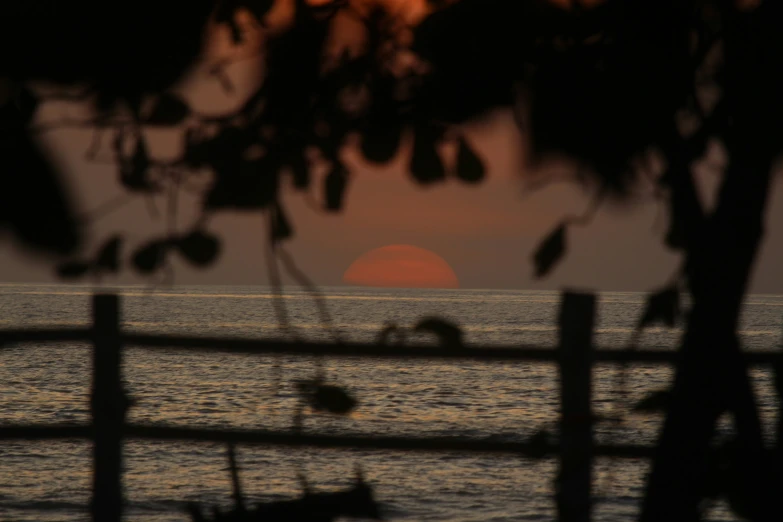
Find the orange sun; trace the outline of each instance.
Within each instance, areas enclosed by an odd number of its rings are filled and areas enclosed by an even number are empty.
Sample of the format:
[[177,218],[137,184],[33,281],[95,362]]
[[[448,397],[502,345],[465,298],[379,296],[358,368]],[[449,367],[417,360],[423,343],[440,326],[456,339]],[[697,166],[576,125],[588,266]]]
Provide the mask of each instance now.
[[419,288],[459,288],[459,283],[455,273],[445,260],[436,254],[428,250],[409,245],[390,245],[367,252],[354,261],[345,272],[343,278],[344,283],[363,286],[386,287]]

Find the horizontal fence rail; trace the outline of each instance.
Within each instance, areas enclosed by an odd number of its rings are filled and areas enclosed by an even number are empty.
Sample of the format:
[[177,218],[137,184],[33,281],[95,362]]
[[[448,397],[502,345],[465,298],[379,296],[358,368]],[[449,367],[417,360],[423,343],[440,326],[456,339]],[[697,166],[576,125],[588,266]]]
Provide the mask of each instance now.
[[[469,439],[457,437],[421,437],[358,435],[328,435],[268,430],[230,430],[125,424],[124,429],[125,438],[143,440],[213,442],[307,448],[352,449],[435,452],[450,452],[516,454],[526,457],[537,458],[558,455],[558,444],[505,441],[486,439]],[[61,426],[55,425],[8,425],[0,428],[0,441],[27,440],[90,439],[93,435],[93,428],[88,425]],[[594,453],[599,456],[622,458],[646,458],[652,455],[653,447],[641,445],[599,445],[595,446]]]
[[[556,347],[546,348],[528,345],[481,347],[444,347],[429,345],[419,345],[391,346],[372,343],[331,343],[307,341],[292,341],[151,334],[122,333],[119,338],[126,348],[163,349],[178,349],[197,352],[274,355],[353,357],[372,358],[397,358],[496,361],[521,361],[558,363],[559,359]],[[72,329],[0,330],[0,347],[23,343],[46,342],[92,342],[92,330],[88,328]],[[592,352],[593,363],[651,363],[674,364],[679,356],[676,351],[662,348],[646,349],[597,349]],[[744,351],[745,363],[752,365],[771,365],[783,363],[783,353],[767,351]]]

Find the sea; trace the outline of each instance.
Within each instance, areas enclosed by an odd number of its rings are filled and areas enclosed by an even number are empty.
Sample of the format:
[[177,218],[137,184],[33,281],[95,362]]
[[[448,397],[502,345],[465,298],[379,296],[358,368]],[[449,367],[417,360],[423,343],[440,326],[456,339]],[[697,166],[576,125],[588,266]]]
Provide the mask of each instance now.
[[[438,290],[320,287],[320,301],[303,287],[286,287],[280,300],[268,286],[127,286],[107,289],[122,294],[122,327],[129,332],[252,338],[299,338],[323,341],[341,339],[373,343],[388,322],[408,329],[425,317],[440,317],[461,325],[467,344],[479,346],[556,345],[560,296],[557,292],[508,290]],[[350,487],[357,464],[374,489],[386,521],[547,521],[557,519],[552,490],[558,462],[505,455],[279,448],[239,445],[236,449],[242,487],[249,502],[295,497],[302,491],[296,474],[304,474],[313,490],[330,491]],[[547,363],[454,362],[328,358],[324,362],[326,379],[349,390],[360,402],[351,416],[306,412],[301,428],[305,433],[446,436],[524,440],[540,430],[556,430],[559,403],[557,367]],[[177,349],[153,350],[129,347],[124,352],[123,378],[135,404],[128,414],[132,423],[186,427],[292,430],[299,401],[294,382],[314,377],[319,364],[314,358],[198,353]],[[231,483],[225,445],[214,443],[129,441],[125,445],[126,521],[172,522],[189,520],[182,509],[190,501],[230,507]],[[91,479],[90,446],[86,441],[0,442],[0,521],[86,521]],[[0,352],[0,424],[87,423],[91,368],[89,345],[68,342],[5,346]],[[623,421],[596,425],[598,442],[653,444],[661,425],[661,414],[632,413],[633,405],[652,391],[667,388],[673,374],[669,366],[642,364],[625,369],[625,387],[621,390],[618,366],[595,366],[593,407],[600,414],[621,417]],[[86,326],[90,323],[92,286],[4,284],[0,285],[0,329]],[[646,460],[597,458],[594,471],[595,521],[632,521],[638,512],[649,464]],[[600,293],[595,344],[607,350],[626,347],[643,310],[644,293]],[[783,296],[751,295],[743,306],[742,337],[748,349],[773,350],[780,348]],[[769,371],[761,367],[752,370],[767,433],[771,435],[778,407]],[[682,331],[655,326],[644,332],[640,346],[664,350],[674,349]],[[710,521],[735,520],[720,501],[710,507]],[[291,328],[280,329],[274,304],[284,307]],[[424,334],[410,335],[407,342],[435,342]],[[721,420],[720,433],[731,431],[730,419]]]

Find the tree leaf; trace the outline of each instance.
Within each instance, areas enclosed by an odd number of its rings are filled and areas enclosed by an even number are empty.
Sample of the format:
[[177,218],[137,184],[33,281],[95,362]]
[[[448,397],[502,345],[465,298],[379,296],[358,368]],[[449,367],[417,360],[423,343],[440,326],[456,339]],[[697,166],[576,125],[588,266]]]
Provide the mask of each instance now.
[[143,122],[149,125],[166,126],[174,126],[183,122],[190,115],[190,109],[186,102],[178,96],[171,93],[163,93],[157,98],[153,107],[149,115]]
[[178,239],[175,244],[186,259],[196,266],[202,267],[207,266],[213,262],[217,257],[220,250],[220,242],[217,237],[199,230],[196,230]]
[[122,243],[122,237],[117,235],[106,241],[97,254],[94,265],[97,270],[115,273],[119,271],[120,265],[120,251]]
[[324,186],[326,209],[330,211],[338,211],[342,209],[344,195],[348,180],[348,174],[345,168],[342,164],[336,164],[327,175],[324,181]]
[[419,182],[423,184],[430,184],[436,182],[445,180],[446,176],[445,168],[441,158],[436,148],[437,136],[431,129],[419,129],[416,133],[414,140],[413,150],[410,165],[410,170],[414,178]]
[[405,331],[399,327],[396,323],[387,323],[379,333],[377,340],[377,344],[384,346],[389,345],[392,336],[396,334],[397,340],[397,344],[404,345],[406,340]]
[[402,139],[402,127],[397,124],[389,124],[387,125],[375,124],[363,133],[361,141],[361,151],[363,156],[367,161],[378,164],[382,164],[387,163],[395,157],[400,147]]
[[657,292],[649,296],[647,301],[645,310],[642,316],[639,325],[639,329],[657,323],[662,323],[669,327],[674,327],[680,314],[679,290],[676,285],[672,285]]
[[563,256],[566,249],[566,224],[560,224],[539,246],[534,254],[535,278],[541,278],[547,275]]
[[82,224],[75,214],[73,203],[59,165],[43,145],[35,140],[33,134],[26,129],[18,114],[7,114],[18,111],[9,104],[0,109],[0,172],[0,228],[8,230],[22,245],[46,254],[72,255],[82,242]]
[[230,30],[233,43],[238,45],[242,43],[242,33],[236,21],[236,15],[238,10],[243,6],[241,0],[223,0],[218,3],[214,16],[215,22],[219,24],[226,24]]
[[150,192],[155,188],[150,181],[148,175],[150,164],[146,143],[142,136],[138,136],[136,142],[136,146],[133,154],[130,159],[121,159],[119,164],[120,170],[120,180],[124,187],[131,191],[144,192]]
[[193,127],[188,127],[184,133],[184,149],[183,160],[188,167],[195,170],[201,168],[206,162],[205,140],[202,135],[200,129]]
[[[216,180],[206,197],[205,208],[214,210],[221,209],[254,210],[268,208],[276,201],[282,165],[276,156],[245,157],[246,148],[234,148],[219,142],[210,146],[210,151],[207,158],[216,175]],[[236,140],[244,140],[249,137],[241,132],[237,134],[232,132],[226,136]],[[227,138],[220,138],[222,142]]]
[[143,274],[150,274],[159,268],[164,262],[167,249],[169,245],[167,241],[159,241],[153,241],[145,245],[136,252],[133,257],[132,262],[136,269]]
[[310,180],[310,171],[307,159],[303,153],[297,153],[292,156],[288,163],[290,169],[293,177],[294,187],[300,190],[304,190],[308,188]]
[[463,345],[462,334],[460,327],[448,321],[438,318],[431,317],[422,319],[413,329],[417,332],[427,332],[435,334],[439,339],[441,346],[456,347],[460,347]]
[[459,140],[457,162],[457,177],[464,182],[474,184],[482,181],[485,176],[485,166],[482,160],[472,149],[463,136]]
[[132,157],[132,163],[135,171],[140,172],[146,172],[150,165],[150,161],[146,143],[146,142],[141,134],[137,139],[134,153]]
[[670,390],[658,390],[651,393],[635,404],[632,411],[641,412],[649,412],[666,411],[670,403],[672,395]]
[[83,276],[90,270],[90,263],[83,261],[71,261],[62,263],[57,266],[57,276],[64,279],[75,279]]
[[309,403],[314,411],[326,411],[330,413],[342,415],[348,414],[356,408],[358,401],[345,390],[341,387],[333,385],[317,384],[309,398]]
[[276,0],[246,0],[240,4],[249,11],[259,23],[263,25],[265,17],[273,6]]

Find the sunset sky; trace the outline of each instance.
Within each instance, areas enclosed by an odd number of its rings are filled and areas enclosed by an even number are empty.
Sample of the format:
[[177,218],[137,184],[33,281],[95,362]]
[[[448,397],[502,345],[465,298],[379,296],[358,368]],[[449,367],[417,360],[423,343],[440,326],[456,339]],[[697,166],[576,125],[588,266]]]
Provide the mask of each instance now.
[[[347,209],[337,216],[314,211],[300,195],[288,190],[285,201],[297,234],[287,247],[301,268],[320,285],[341,285],[344,272],[357,258],[374,249],[398,243],[430,250],[444,259],[454,270],[462,288],[557,288],[569,286],[611,290],[646,290],[663,284],[675,270],[679,257],[662,248],[666,213],[650,198],[624,208],[603,208],[589,226],[573,228],[569,236],[569,250],[565,260],[546,281],[532,281],[531,255],[539,241],[565,216],[581,212],[589,205],[588,194],[580,188],[561,182],[528,194],[532,174],[524,168],[524,137],[520,135],[510,114],[501,112],[466,129],[470,140],[489,163],[488,179],[480,186],[465,186],[454,180],[425,189],[417,185],[402,172],[409,151],[404,149],[396,161],[381,168],[364,164],[352,150],[346,153],[353,175],[347,196]],[[259,214],[240,215],[227,213],[214,220],[210,227],[223,238],[224,248],[219,263],[204,271],[176,262],[176,283],[191,284],[265,284],[267,280],[264,258],[264,222]],[[104,163],[86,163],[84,157],[91,135],[82,129],[52,132],[49,142],[66,166],[83,211],[94,208],[121,193],[114,168]],[[778,271],[783,262],[783,192],[778,181],[774,191],[765,244],[752,291],[783,294],[783,280]],[[151,218],[142,197],[93,225],[91,236],[97,241],[119,231],[125,234],[130,249],[164,230],[164,222]],[[0,263],[0,279],[7,281],[53,281],[52,268],[44,262],[12,250],[6,238]],[[216,81],[202,77],[185,87],[201,110],[223,110],[241,101],[227,96]],[[160,155],[177,140],[177,133],[158,132],[149,136]],[[78,109],[51,106],[42,110],[41,121],[55,120],[64,113],[77,118]],[[701,168],[698,177],[706,198],[718,177],[709,168]],[[116,282],[142,283],[147,281],[128,270]],[[179,221],[184,224],[191,218],[185,210]],[[559,167],[550,167],[546,175],[555,176]],[[314,185],[313,194],[320,194],[319,184]]]
[[[520,163],[520,139],[507,115],[500,114],[493,122],[471,129],[470,135],[477,147],[489,160],[489,178],[479,187],[464,186],[455,181],[428,188],[420,188],[401,171],[404,158],[383,168],[355,167],[344,213],[337,215],[318,213],[291,191],[285,198],[297,234],[287,247],[303,270],[321,285],[341,285],[344,272],[362,254],[385,245],[408,244],[427,249],[442,257],[453,268],[463,288],[559,288],[564,285],[609,290],[643,290],[660,286],[674,270],[679,259],[661,246],[666,222],[652,200],[622,209],[601,210],[591,225],[572,229],[567,257],[547,280],[539,282],[531,278],[533,270],[530,260],[538,241],[566,215],[582,212],[588,205],[587,195],[578,188],[562,182],[525,196],[526,180],[530,178]],[[224,214],[214,221],[211,228],[224,238],[224,250],[219,263],[203,272],[176,261],[176,283],[191,284],[263,284],[267,282],[264,260],[264,220],[259,214]],[[67,165],[84,210],[94,208],[120,193],[114,170],[106,165],[85,163],[83,157],[90,135],[83,131],[60,132],[55,148]],[[783,259],[783,194],[778,183],[774,192],[765,245],[753,288],[754,292],[783,293],[779,268]],[[144,200],[140,198],[96,223],[91,234],[97,241],[115,232],[125,233],[129,249],[163,231],[165,225],[149,216]],[[54,281],[48,264],[13,251],[0,259],[0,267],[5,281]],[[148,281],[128,271],[119,279],[105,281],[141,283]],[[699,179],[714,187],[715,175],[703,171]],[[186,212],[180,221],[188,223]]]

